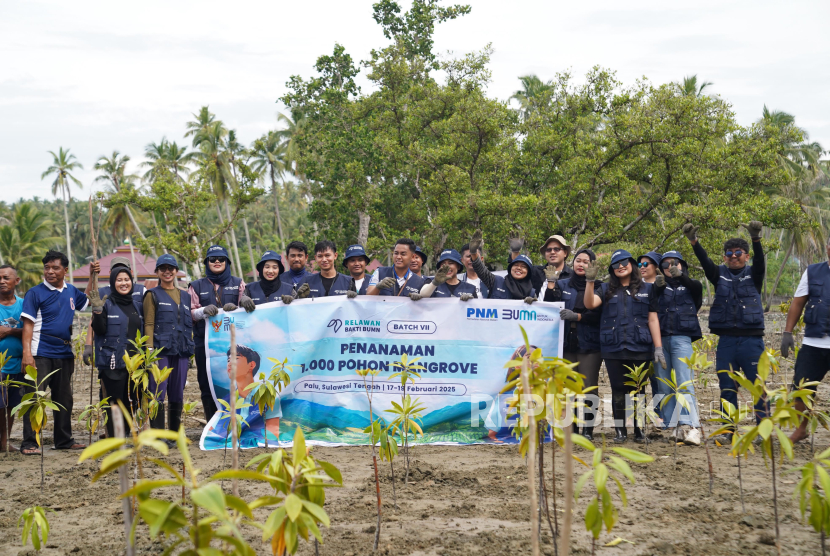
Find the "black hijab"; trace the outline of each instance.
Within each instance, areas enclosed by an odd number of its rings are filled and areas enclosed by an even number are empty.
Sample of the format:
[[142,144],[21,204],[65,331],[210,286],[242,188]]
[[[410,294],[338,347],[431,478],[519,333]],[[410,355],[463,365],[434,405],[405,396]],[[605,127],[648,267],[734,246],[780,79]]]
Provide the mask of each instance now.
[[270,296],[273,292],[278,290],[281,285],[281,281],[279,275],[271,281],[267,279],[263,276],[260,281],[261,286],[264,294],[266,298]]
[[131,283],[133,278],[131,272],[125,267],[121,267],[119,266],[111,272],[109,279],[110,287],[110,298],[112,301],[120,306],[127,306],[132,305],[133,296],[132,295],[132,285],[129,293],[125,294],[118,292],[116,285],[116,281],[119,275],[123,273],[128,275],[130,277]]
[[[508,273],[504,280],[506,289],[510,294],[512,299],[518,299],[522,300],[528,297],[530,297],[533,289],[530,274],[530,269],[529,268],[526,276],[520,280],[515,279],[508,271]],[[526,264],[524,263],[513,263],[516,264]]]

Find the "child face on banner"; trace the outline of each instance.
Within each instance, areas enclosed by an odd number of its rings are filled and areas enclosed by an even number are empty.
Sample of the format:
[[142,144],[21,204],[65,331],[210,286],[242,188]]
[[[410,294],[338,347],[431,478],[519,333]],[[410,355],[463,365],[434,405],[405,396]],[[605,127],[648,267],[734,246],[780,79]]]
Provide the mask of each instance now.
[[[245,391],[246,387],[251,384],[254,380],[253,374],[256,367],[256,362],[252,361],[249,362],[245,356],[241,355],[237,355],[237,361],[236,376],[237,388],[241,396],[245,396],[249,393]],[[231,359],[229,355],[227,370],[229,379],[233,380],[232,372]]]

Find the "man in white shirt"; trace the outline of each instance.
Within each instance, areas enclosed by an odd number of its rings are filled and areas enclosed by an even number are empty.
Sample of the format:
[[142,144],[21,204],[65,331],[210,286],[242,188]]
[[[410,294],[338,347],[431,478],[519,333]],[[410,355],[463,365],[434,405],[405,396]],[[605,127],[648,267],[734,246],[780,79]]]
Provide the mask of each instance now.
[[[465,274],[460,274],[458,277],[461,281],[469,283],[476,288],[477,296],[479,299],[488,298],[488,291],[486,285],[483,284],[473,268],[472,260],[470,254],[470,248],[469,244],[464,244],[461,248],[461,258],[466,270]],[[478,253],[483,262],[484,257],[480,249]]]
[[359,295],[366,295],[369,285],[369,281],[366,276],[365,270],[370,261],[362,245],[357,244],[348,246],[344,254],[343,266],[348,270],[355,283],[355,289]]

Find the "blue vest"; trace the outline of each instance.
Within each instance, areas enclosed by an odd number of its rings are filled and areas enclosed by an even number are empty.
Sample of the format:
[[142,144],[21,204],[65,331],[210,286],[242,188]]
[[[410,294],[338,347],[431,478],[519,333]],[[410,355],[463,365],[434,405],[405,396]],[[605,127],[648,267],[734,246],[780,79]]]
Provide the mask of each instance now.
[[[286,271],[280,274],[279,277],[280,281],[287,284],[293,288],[295,287],[294,278],[289,269],[286,269]],[[304,274],[297,280],[296,286],[299,286],[300,282],[310,274],[306,269]]]
[[685,287],[679,284],[676,289],[667,283],[658,300],[658,315],[662,337],[671,336],[688,336],[695,340],[703,337],[697,314],[697,309],[690,291]]
[[636,295],[629,295],[624,288],[619,289],[609,301],[605,299],[609,285],[604,282],[598,295],[603,299],[600,329],[600,337],[601,351],[609,353],[622,351],[626,349],[636,352],[651,352],[653,348],[652,337],[648,327],[649,305],[649,299],[652,289],[652,284],[642,283]]
[[709,320],[710,329],[727,329],[764,330],[764,322],[763,309],[760,295],[752,280],[750,265],[745,266],[741,273],[735,275],[724,265],[719,266],[720,276],[710,311]]
[[[221,309],[225,304],[230,303],[237,305],[239,302],[239,289],[242,282],[240,278],[232,276],[227,286],[219,287],[218,291],[214,292],[214,284],[207,278],[202,278],[195,281],[190,284],[199,299],[199,303],[202,308],[208,305],[213,305]],[[205,333],[205,319],[196,321],[194,338],[196,342],[196,347],[203,349]],[[217,301],[217,293],[219,298]]]
[[293,289],[292,284],[280,281],[280,287],[269,296],[265,296],[261,283],[259,281],[246,285],[246,293],[254,302],[256,306],[268,302],[279,301],[283,295],[293,295]]
[[[510,299],[509,294],[505,286],[503,277],[495,275],[493,275],[495,282],[494,280],[493,290],[488,292],[488,299]],[[482,292],[485,288],[483,282],[482,284]]]
[[[100,343],[100,350],[96,355],[96,367],[104,369],[125,369],[126,365],[123,358],[130,341],[136,340],[128,337],[128,318],[116,303],[108,299],[105,303],[105,307],[107,330]],[[134,296],[132,300],[133,304],[141,318],[141,324],[139,329],[143,334],[143,308],[141,299]]]
[[[569,326],[575,323],[578,345],[578,349],[583,352],[592,351],[600,351],[600,326],[593,324],[585,324],[581,322],[575,322],[570,321],[561,323],[565,326]],[[565,308],[574,311],[579,294],[577,289],[571,285],[568,278],[556,281],[562,293],[561,301],[565,303]],[[566,329],[566,346],[567,344],[567,327]]]
[[477,297],[477,290],[474,285],[460,280],[455,289],[455,293],[451,293],[449,286],[445,283],[437,286],[432,295],[432,298],[439,298],[460,297],[461,294],[466,293],[471,294],[475,297]]
[[808,298],[804,315],[805,329],[805,337],[820,338],[830,333],[830,265],[825,261],[807,266]]
[[378,267],[377,272],[379,282],[388,277],[392,277],[396,282],[391,289],[380,289],[379,295],[384,296],[407,296],[411,293],[418,293],[425,283],[425,279],[410,272],[408,281],[404,287],[402,292],[397,283],[397,275],[395,274],[394,267]]
[[352,282],[352,277],[338,272],[327,295],[323,283],[321,274],[311,274],[305,277],[298,283],[297,288],[305,283],[309,285],[310,291],[309,298],[315,298],[328,296],[345,295],[347,291],[351,288]]
[[155,307],[154,332],[153,344],[154,348],[163,348],[162,356],[169,356],[188,357],[194,354],[195,345],[193,338],[193,323],[190,305],[190,297],[186,291],[180,291],[181,304],[177,304],[162,287],[158,286],[149,290],[149,294],[153,296]]
[[[138,299],[141,304],[146,290],[144,284],[134,283],[132,290],[133,300]],[[100,352],[102,345],[103,339],[96,336],[93,338],[96,360],[100,359]],[[101,299],[105,296],[109,296],[111,291],[111,287],[107,285],[108,286],[99,286],[98,292]]]
[[365,272],[363,281],[358,291],[358,295],[367,295],[369,284],[371,277],[371,275],[366,273]]

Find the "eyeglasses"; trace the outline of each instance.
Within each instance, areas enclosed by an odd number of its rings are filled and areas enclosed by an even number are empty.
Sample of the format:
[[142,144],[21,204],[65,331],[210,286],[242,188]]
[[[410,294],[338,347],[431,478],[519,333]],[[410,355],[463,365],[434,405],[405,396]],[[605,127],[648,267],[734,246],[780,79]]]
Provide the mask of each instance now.
[[650,263],[648,261],[645,261],[638,263],[638,267],[641,268],[646,268],[648,267]]
[[629,266],[630,261],[626,260],[625,260],[614,263],[611,266],[612,269],[615,270],[619,269],[621,267],[625,267]]
[[744,251],[740,249],[737,249],[733,251],[732,250],[728,250],[724,252],[725,257],[730,258],[734,255],[736,257],[741,257],[744,253]]
[[663,269],[667,269],[674,264],[678,264],[671,261],[665,261],[661,263],[661,265]]
[[208,257],[208,262],[211,263],[217,263],[222,262],[226,259],[225,258],[220,256],[221,257]]
[[157,269],[158,271],[165,272],[173,272],[177,270],[177,268],[173,266],[169,265],[160,265]]
[[546,249],[547,254],[548,253],[558,253],[564,250],[562,247],[550,247]]

